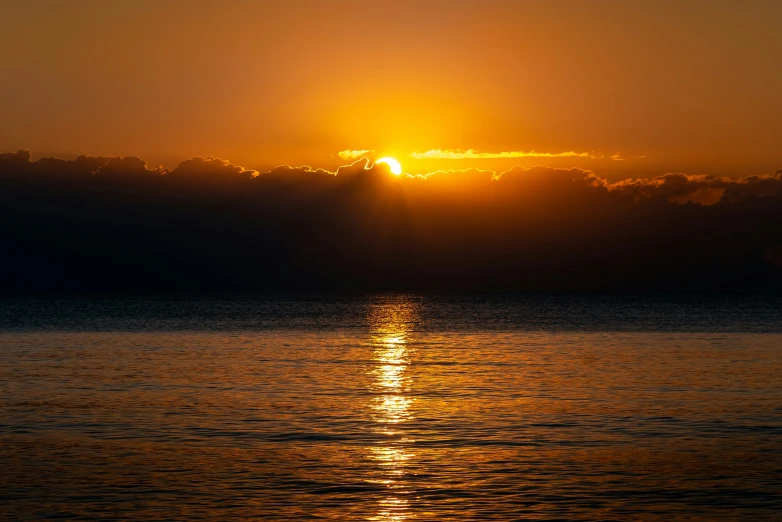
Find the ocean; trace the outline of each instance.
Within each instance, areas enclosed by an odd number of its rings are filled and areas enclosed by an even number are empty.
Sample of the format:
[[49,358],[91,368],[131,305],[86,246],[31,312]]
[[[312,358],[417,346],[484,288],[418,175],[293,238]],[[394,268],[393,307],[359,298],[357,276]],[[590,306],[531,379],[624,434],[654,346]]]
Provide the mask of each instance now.
[[371,520],[380,521],[433,520],[782,520],[782,299],[740,296],[449,296],[422,294],[184,298],[6,299],[0,301],[0,512],[2,520]]

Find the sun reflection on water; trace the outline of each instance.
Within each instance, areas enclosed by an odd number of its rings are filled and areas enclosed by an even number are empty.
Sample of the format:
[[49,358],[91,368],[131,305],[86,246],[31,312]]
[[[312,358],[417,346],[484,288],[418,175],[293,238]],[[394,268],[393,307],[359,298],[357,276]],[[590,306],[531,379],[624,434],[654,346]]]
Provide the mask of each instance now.
[[372,429],[379,438],[378,444],[369,448],[369,457],[378,464],[380,478],[374,481],[385,486],[387,492],[378,500],[379,508],[376,515],[370,520],[385,521],[401,521],[410,519],[410,488],[405,479],[407,467],[415,456],[410,449],[413,440],[404,436],[403,423],[412,420],[412,380],[408,370],[411,363],[412,349],[409,343],[409,337],[419,317],[418,304],[410,299],[399,298],[388,301],[373,303],[370,308],[369,317],[373,364],[371,368],[373,397],[369,406],[373,423]]

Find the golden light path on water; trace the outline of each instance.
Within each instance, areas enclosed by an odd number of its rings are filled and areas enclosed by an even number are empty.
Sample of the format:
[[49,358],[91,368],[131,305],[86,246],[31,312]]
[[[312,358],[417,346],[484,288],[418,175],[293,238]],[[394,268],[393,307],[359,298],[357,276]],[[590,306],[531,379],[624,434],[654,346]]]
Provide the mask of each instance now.
[[[774,413],[782,404],[782,324],[777,300],[739,301],[734,308],[713,300],[697,307],[619,300],[609,308],[604,297],[564,304],[525,298],[381,296],[373,298],[318,297],[312,301],[163,300],[58,302],[39,318],[41,304],[0,303],[0,323],[41,325],[30,331],[0,331],[0,492],[1,520],[268,520],[391,521],[622,520],[778,520],[782,501],[782,416]],[[530,331],[511,326],[503,319],[539,309],[558,323],[584,313],[585,306],[601,311],[587,325],[628,329],[632,320],[663,327],[647,331]],[[764,325],[774,332],[668,331],[671,321],[697,321],[706,326]],[[90,331],[114,324],[145,324],[152,326],[139,331]],[[485,322],[492,314],[502,314],[502,322]],[[541,315],[528,323],[537,329]]]
[[369,519],[379,521],[400,521],[409,519],[410,489],[405,480],[407,468],[415,455],[408,449],[414,441],[404,436],[401,425],[413,419],[411,410],[414,399],[411,395],[413,383],[408,371],[411,361],[412,349],[408,341],[413,327],[419,316],[417,303],[407,300],[372,304],[370,311],[370,330],[373,362],[371,384],[373,395],[369,405],[373,423],[372,429],[383,442],[369,448],[369,457],[379,465],[381,478],[374,481],[384,484],[388,492],[379,500],[377,515]]

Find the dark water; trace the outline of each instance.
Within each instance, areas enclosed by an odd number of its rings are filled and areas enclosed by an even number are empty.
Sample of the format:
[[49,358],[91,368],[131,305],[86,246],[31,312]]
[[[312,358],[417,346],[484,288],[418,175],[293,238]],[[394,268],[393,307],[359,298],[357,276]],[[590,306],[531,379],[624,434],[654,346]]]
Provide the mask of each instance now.
[[13,300],[0,302],[0,517],[9,520],[60,518],[90,520],[600,520],[782,520],[782,301],[757,298],[479,298],[402,295],[348,298],[177,300]]

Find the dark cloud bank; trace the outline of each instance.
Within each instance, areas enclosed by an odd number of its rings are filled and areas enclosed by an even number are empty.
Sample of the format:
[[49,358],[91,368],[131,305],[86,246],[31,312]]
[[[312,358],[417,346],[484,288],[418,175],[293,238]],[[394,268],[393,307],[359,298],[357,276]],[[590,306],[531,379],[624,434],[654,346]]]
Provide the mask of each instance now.
[[31,162],[28,151],[0,155],[0,211],[3,239],[0,283],[2,294],[149,292],[238,292],[403,290],[558,292],[710,292],[743,291],[782,293],[782,170],[771,176],[737,180],[676,174],[654,179],[610,183],[588,171],[517,167],[500,175],[478,170],[434,173],[424,178],[396,178],[382,165],[369,169],[365,159],[333,172],[284,166],[261,174],[212,158],[187,160],[171,171],[147,166],[142,159],[81,157],[71,161],[49,158]]

